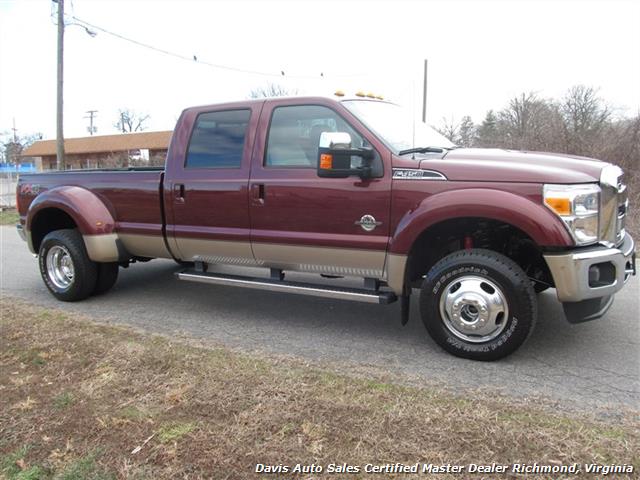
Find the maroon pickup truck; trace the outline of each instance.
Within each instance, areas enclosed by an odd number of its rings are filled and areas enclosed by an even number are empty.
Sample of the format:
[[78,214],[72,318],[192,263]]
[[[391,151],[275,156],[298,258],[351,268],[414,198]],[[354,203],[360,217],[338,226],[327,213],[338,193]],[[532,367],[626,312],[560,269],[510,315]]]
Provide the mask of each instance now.
[[[419,288],[421,317],[429,333],[439,345],[454,355],[479,360],[496,360],[516,350],[531,333],[537,316],[536,293],[554,287],[570,323],[601,318],[635,269],[634,241],[624,228],[628,204],[623,172],[616,166],[591,159],[544,153],[458,148],[426,125],[412,123],[412,116],[393,103],[365,98],[335,99],[310,97],[255,100],[185,109],[172,136],[165,168],[57,172],[22,175],[18,185],[19,231],[39,261],[41,275],[50,292],[61,301],[74,301],[107,291],[115,283],[119,267],[154,258],[173,259],[185,266],[176,276],[182,280],[386,304],[401,300],[401,322],[408,321],[410,296]],[[264,275],[216,273],[215,264],[265,268]],[[286,279],[285,274],[295,271],[316,274],[308,283]],[[354,277],[360,283],[348,287],[338,277]]]

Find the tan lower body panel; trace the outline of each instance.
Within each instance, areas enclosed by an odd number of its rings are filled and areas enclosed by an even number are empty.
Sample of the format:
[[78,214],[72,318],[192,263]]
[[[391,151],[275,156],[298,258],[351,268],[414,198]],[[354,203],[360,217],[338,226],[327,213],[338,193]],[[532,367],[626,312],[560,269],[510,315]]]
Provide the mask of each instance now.
[[128,253],[134,256],[157,258],[172,258],[166,247],[164,240],[162,236],[146,235],[141,234],[119,233],[119,237],[124,247]]
[[257,243],[252,245],[253,251],[261,266],[308,272],[378,278],[382,277],[386,252],[382,251],[354,249],[302,246],[275,244]]
[[30,252],[37,255],[38,253],[35,249],[33,245],[32,234],[31,236],[31,231],[25,228],[24,231],[25,238]]
[[[305,272],[385,279],[395,294],[402,295],[407,256],[391,254],[387,255],[384,251],[309,246],[257,243],[196,239],[190,238],[177,238],[175,244],[179,250],[181,259],[187,261],[200,261],[212,264],[255,266]],[[118,240],[129,254],[143,257],[164,258],[171,258],[162,237],[136,234],[83,236],[90,258],[95,261],[110,262],[118,260]],[[259,260],[255,261],[254,254]]]
[[83,235],[83,238],[88,255],[90,259],[96,262],[115,262],[120,260],[120,253],[118,249],[118,234],[113,234],[90,235]]
[[245,242],[184,238],[180,237],[176,239],[177,248],[180,254],[180,258],[185,261],[201,261],[207,263],[211,263],[253,266],[259,265],[254,258],[250,242]]
[[396,295],[402,295],[404,287],[406,265],[408,257],[406,255],[388,254],[387,256],[385,270],[385,276],[387,283]]

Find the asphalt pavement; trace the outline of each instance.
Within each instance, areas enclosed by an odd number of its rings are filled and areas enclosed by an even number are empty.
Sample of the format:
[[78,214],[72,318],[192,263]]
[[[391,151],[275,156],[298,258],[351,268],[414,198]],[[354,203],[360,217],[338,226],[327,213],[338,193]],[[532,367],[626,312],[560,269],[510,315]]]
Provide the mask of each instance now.
[[420,320],[417,301],[413,302],[409,324],[401,327],[399,303],[383,306],[178,281],[173,274],[180,269],[173,261],[156,260],[121,269],[117,285],[106,294],[75,303],[58,302],[49,294],[40,277],[36,260],[18,236],[14,227],[0,227],[1,245],[0,292],[4,295],[22,298],[34,304],[85,314],[99,321],[129,325],[152,332],[189,337],[242,350],[292,356],[320,364],[329,364],[345,371],[371,371],[396,376],[412,383],[442,386],[472,397],[475,389],[551,402],[561,409],[590,411],[607,416],[640,409],[640,283],[637,276],[616,297],[613,307],[603,319],[579,325],[571,325],[565,321],[553,289],[539,295],[539,317],[537,326],[527,343],[511,356],[498,362],[484,363],[456,358],[442,351],[429,337]]

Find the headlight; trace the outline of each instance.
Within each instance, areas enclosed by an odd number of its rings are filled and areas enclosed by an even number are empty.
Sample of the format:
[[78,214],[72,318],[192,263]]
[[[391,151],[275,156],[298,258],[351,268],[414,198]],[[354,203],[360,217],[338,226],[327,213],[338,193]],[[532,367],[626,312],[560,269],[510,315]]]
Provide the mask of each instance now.
[[546,184],[543,190],[545,205],[553,211],[565,222],[577,245],[586,245],[598,241],[599,223],[600,187],[596,184],[566,185]]

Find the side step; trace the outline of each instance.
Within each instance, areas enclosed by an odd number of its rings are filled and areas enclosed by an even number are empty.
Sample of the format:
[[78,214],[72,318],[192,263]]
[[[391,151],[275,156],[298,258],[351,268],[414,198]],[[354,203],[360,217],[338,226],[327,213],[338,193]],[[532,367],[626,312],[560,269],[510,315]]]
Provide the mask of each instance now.
[[190,270],[176,273],[177,279],[217,285],[232,286],[279,292],[291,293],[321,297],[356,301],[368,303],[388,304],[398,300],[394,292],[383,292],[364,289],[341,288],[328,286],[276,280],[264,278],[256,278],[222,274],[204,273]]

